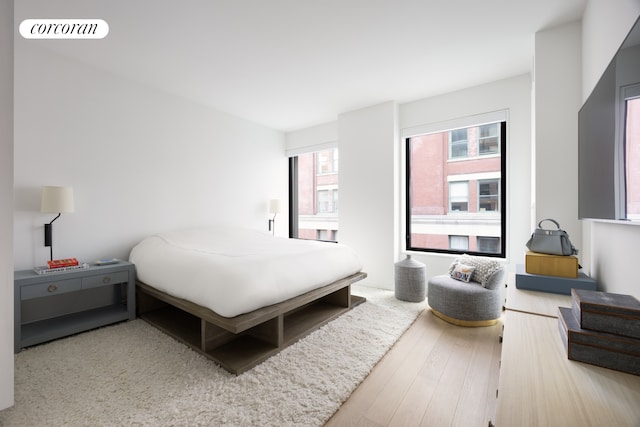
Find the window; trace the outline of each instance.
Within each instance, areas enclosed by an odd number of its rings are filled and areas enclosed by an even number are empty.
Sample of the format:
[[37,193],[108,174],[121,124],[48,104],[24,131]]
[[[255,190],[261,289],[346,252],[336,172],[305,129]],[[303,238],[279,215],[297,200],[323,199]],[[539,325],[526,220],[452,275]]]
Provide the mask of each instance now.
[[498,124],[496,123],[491,124],[479,126],[478,147],[478,151],[479,155],[490,155],[499,154],[499,140],[500,142]]
[[477,239],[478,251],[486,253],[500,253],[500,239],[496,237],[482,237],[478,236]]
[[499,212],[499,179],[493,179],[491,180],[478,180],[478,212]]
[[467,253],[479,255],[504,257],[506,253],[506,137],[507,122],[503,118],[496,120],[487,120],[477,125],[439,130],[431,128],[423,133],[415,132],[409,135],[404,134],[406,145],[406,246],[408,250],[450,253]]
[[451,159],[460,158],[464,158],[468,156],[468,148],[467,141],[468,143],[467,129],[459,129],[449,132],[450,141],[449,152],[449,156]]
[[453,212],[454,211],[468,211],[469,199],[468,182],[453,182],[449,184],[449,210]]
[[327,190],[319,190],[317,194],[318,194],[317,203],[317,213],[325,213],[329,212],[329,191]]
[[338,148],[329,149],[301,154],[290,158],[289,167],[290,226],[289,231],[290,237],[308,239],[336,241],[338,228]]
[[318,229],[317,240],[328,241],[337,241],[337,230],[319,230]]
[[453,236],[449,236],[449,248],[453,250],[465,251],[468,250],[469,246],[469,240],[468,236],[455,236],[451,235]]
[[337,173],[338,169],[338,149],[331,149],[320,151],[315,153],[315,157],[317,158],[318,162],[318,174]]

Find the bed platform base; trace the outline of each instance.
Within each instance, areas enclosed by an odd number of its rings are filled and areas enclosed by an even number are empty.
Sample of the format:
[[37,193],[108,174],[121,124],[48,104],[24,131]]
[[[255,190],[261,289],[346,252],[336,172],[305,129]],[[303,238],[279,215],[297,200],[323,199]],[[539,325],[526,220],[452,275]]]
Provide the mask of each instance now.
[[250,369],[327,323],[365,301],[363,297],[351,295],[350,285],[365,278],[367,273],[360,272],[337,281],[323,287],[282,302],[231,318],[223,317],[208,309],[188,301],[171,296],[137,280],[137,308],[139,317],[171,336],[211,359],[230,372],[237,375]]

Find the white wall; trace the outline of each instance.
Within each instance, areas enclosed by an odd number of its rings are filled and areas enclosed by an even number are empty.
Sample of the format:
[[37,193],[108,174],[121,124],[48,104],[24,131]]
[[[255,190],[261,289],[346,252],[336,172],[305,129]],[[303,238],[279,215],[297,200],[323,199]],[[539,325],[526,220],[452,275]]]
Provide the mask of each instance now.
[[398,209],[397,161],[398,151],[397,105],[393,101],[381,104],[340,114],[337,121],[291,132],[286,135],[286,148],[292,155],[311,150],[317,150],[337,141],[340,152],[339,158],[340,212],[339,216],[340,242],[354,248],[363,262],[363,269],[369,276],[361,283],[368,286],[393,289],[394,264],[398,253]]
[[586,100],[608,65],[636,20],[640,11],[640,0],[617,0],[613,3],[609,0],[589,0],[583,16],[582,25],[582,99]]
[[[638,245],[640,241],[640,226],[622,222],[603,222],[583,221],[583,244],[589,249],[589,257],[582,262],[596,280],[601,289],[610,292],[630,294],[640,299],[640,286],[635,278],[629,276],[629,269],[633,267],[637,261]],[[582,96],[585,101],[640,13],[640,0],[620,0],[615,2],[615,8],[609,0],[589,0],[583,19],[582,36]]]
[[368,273],[368,279],[364,283],[370,286],[392,289],[397,249],[398,211],[397,162],[398,145],[397,140],[397,105],[392,101],[341,114],[338,119],[340,207],[339,219],[340,233],[340,242],[351,246],[359,255],[363,262],[363,270]]
[[0,268],[0,410],[14,405],[14,371],[13,338],[14,334],[13,325],[13,255],[12,251],[13,229],[12,225],[13,213],[13,61],[13,0],[0,0],[0,201]]
[[[60,216],[53,226],[54,258],[73,257],[88,261],[108,257],[127,258],[132,245],[148,234],[172,229],[218,223],[224,223],[250,227],[267,231],[267,203],[270,198],[279,198],[286,202],[278,221],[287,224],[287,162],[284,152],[284,134],[64,58],[33,46],[28,40],[16,39],[15,118],[15,191],[14,252],[16,269],[29,269],[48,260],[48,248],[43,247],[43,225],[56,215],[39,213],[39,194],[42,185],[68,185],[74,187],[76,212]],[[286,234],[286,227],[278,227],[278,234]]]
[[569,233],[572,243],[579,249],[583,247],[581,225],[578,219],[578,112],[581,105],[581,26],[579,21],[556,28],[536,33],[535,37],[534,96],[535,138],[534,145],[535,167],[533,174],[535,192],[533,193],[535,222],[548,218],[554,218],[560,223],[561,227]]

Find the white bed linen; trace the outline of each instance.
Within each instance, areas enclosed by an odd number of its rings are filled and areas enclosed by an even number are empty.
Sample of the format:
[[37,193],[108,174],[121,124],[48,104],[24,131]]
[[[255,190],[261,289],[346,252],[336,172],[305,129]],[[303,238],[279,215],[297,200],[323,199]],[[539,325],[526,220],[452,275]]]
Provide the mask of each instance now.
[[360,271],[362,266],[360,261],[352,249],[342,244],[277,237],[255,230],[224,227],[203,228],[157,234],[146,238],[132,249],[129,260],[135,264],[137,277],[142,282],[164,292],[208,308],[224,317],[231,317],[286,300]]

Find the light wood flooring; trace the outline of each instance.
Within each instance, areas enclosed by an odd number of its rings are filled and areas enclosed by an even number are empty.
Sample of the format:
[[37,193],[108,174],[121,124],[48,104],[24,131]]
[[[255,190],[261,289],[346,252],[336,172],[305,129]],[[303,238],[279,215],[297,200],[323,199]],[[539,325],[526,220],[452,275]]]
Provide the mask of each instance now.
[[454,326],[434,316],[427,307],[393,347],[374,368],[370,374],[326,424],[330,427],[337,426],[459,426],[463,427],[486,426],[494,419],[501,347],[499,338],[502,332],[502,322],[490,327],[470,328]]

